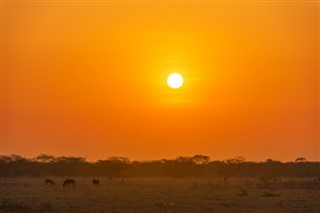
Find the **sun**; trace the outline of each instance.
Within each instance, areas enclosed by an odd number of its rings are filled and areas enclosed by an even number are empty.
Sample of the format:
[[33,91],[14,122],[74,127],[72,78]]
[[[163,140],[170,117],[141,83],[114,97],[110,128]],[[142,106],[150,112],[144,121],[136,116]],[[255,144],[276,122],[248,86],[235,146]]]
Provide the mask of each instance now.
[[167,84],[170,85],[168,86],[174,89],[176,89],[180,88],[183,84],[183,77],[178,73],[172,73],[168,76],[167,80]]

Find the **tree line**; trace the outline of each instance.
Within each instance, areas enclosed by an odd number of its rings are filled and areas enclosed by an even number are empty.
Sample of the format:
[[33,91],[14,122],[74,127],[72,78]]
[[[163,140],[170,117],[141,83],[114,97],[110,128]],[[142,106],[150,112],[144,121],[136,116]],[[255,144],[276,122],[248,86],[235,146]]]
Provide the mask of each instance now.
[[112,177],[172,177],[176,178],[187,177],[221,177],[226,180],[231,177],[320,177],[320,162],[308,162],[305,158],[301,157],[291,162],[282,162],[270,159],[260,162],[247,161],[242,157],[235,157],[220,161],[212,161],[208,156],[202,155],[196,155],[188,157],[178,157],[174,159],[165,159],[149,161],[131,161],[125,157],[110,157],[104,160],[100,160],[93,162],[88,162],[84,157],[55,157],[50,155],[42,154],[35,158],[25,158],[18,155],[0,155],[0,177],[9,177],[30,176],[34,177],[47,176],[89,176]]

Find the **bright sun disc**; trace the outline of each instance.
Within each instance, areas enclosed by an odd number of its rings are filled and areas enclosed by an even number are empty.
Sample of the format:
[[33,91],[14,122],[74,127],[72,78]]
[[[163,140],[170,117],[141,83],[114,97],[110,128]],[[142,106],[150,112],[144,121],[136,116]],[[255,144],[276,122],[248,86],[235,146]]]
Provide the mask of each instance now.
[[171,88],[176,89],[181,87],[183,83],[183,78],[180,74],[176,73],[173,73],[169,75],[167,79],[167,83]]

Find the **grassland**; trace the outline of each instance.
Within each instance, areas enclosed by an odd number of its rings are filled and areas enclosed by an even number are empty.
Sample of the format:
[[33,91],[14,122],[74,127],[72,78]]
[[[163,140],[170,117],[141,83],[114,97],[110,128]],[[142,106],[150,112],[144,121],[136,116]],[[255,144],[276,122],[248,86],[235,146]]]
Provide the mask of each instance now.
[[45,178],[1,178],[0,212],[105,212],[149,212],[153,213],[162,212],[179,212],[183,213],[194,212],[311,212],[320,212],[320,188],[307,184],[313,180],[309,178],[303,179],[278,179],[264,187],[264,182],[260,179],[237,178],[231,179],[226,183],[220,178],[126,178],[121,185],[121,178],[114,178],[111,180],[107,178],[100,178],[100,187],[94,187],[91,182],[91,178],[75,178],[77,181],[77,187],[72,187],[62,188],[63,178],[50,177],[57,183],[54,187],[47,186],[43,183]]

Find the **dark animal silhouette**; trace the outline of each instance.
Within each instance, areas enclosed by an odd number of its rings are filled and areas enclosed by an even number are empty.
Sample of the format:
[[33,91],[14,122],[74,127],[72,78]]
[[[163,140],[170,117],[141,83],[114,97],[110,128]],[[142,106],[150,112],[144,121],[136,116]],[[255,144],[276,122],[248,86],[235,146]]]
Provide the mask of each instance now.
[[52,180],[47,178],[46,180],[45,178],[45,184],[49,186],[55,186],[55,182]]
[[100,183],[100,180],[98,179],[92,179],[92,183],[94,187],[95,186],[99,187]]
[[68,187],[66,186],[73,185],[71,186],[76,187],[76,180],[74,179],[66,179],[63,184],[63,187]]

